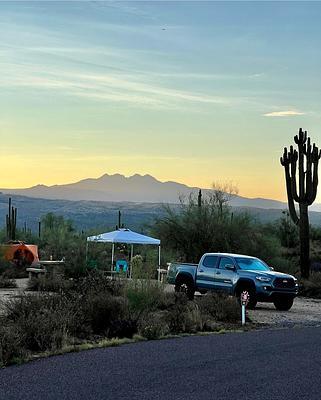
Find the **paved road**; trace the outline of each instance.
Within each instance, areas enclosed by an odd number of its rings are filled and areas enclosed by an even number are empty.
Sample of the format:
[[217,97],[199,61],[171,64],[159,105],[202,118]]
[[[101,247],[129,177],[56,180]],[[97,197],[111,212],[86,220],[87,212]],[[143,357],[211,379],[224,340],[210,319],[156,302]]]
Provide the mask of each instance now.
[[120,347],[95,350],[44,359],[31,363],[0,370],[0,399],[10,400],[25,399],[50,400],[54,399],[83,400],[121,399],[138,400],[189,400],[226,400],[233,399],[259,400],[296,399],[321,400],[321,377],[321,328],[301,328],[294,329],[254,332],[192,337],[170,340],[144,342]]

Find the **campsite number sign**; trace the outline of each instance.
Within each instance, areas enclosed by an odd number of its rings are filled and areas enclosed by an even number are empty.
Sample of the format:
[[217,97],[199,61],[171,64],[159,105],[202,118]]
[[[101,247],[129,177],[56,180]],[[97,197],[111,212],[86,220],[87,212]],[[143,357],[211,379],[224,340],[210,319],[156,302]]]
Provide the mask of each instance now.
[[242,318],[242,325],[245,325],[246,320],[246,316],[245,309],[249,301],[249,293],[246,291],[242,292],[241,294]]
[[247,306],[247,305],[249,301],[249,293],[245,291],[246,292],[242,292],[241,295],[241,305]]

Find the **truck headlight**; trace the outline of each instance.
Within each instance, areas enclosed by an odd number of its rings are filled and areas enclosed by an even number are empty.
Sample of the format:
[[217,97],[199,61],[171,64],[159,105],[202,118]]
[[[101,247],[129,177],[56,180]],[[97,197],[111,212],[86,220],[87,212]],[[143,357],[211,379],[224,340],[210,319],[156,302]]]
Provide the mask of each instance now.
[[271,280],[271,278],[262,276],[256,276],[256,279],[261,282],[270,282]]

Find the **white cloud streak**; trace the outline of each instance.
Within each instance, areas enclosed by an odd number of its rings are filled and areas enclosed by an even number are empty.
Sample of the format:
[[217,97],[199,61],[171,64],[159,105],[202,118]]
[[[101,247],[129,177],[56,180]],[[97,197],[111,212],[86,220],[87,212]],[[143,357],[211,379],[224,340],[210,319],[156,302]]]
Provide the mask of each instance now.
[[268,117],[290,117],[304,115],[305,113],[300,111],[294,110],[288,110],[284,111],[276,111],[263,114],[263,116]]

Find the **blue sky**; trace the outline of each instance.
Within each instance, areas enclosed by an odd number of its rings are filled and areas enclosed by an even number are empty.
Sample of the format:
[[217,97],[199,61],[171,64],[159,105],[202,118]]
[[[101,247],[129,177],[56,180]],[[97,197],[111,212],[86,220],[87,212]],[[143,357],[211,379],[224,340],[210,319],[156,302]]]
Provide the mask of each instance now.
[[51,184],[68,182],[105,173],[151,174],[163,181],[172,180],[210,188],[212,181],[232,181],[244,195],[284,198],[283,171],[279,164],[279,156],[284,145],[289,144],[299,127],[306,129],[320,146],[321,60],[320,44],[321,34],[321,4],[316,2],[170,2],[156,1],[134,2],[0,2],[0,111],[1,161],[3,166],[11,165],[0,187],[24,187],[39,183]]

